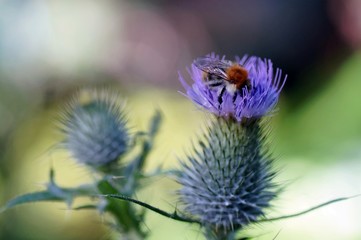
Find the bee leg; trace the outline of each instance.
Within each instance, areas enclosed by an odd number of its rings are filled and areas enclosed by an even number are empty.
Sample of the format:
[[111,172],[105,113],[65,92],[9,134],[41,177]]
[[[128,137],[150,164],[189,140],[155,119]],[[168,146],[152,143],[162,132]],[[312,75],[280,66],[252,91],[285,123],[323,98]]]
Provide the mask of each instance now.
[[222,98],[226,89],[226,87],[222,87],[219,91],[218,96],[218,103],[221,104],[222,104],[223,101]]
[[237,97],[236,91],[235,93],[234,91],[232,98],[232,102],[234,103]]

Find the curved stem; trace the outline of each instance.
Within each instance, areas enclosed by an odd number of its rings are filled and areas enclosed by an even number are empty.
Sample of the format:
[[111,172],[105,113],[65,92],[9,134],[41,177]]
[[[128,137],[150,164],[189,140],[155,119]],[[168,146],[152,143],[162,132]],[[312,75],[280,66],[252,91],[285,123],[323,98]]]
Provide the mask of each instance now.
[[114,198],[126,201],[132,202],[146,208],[163,216],[179,221],[191,223],[195,223],[202,224],[197,220],[184,217],[178,215],[176,211],[173,213],[169,213],[160,209],[143,202],[140,201],[123,195],[112,194],[103,195],[106,197]]
[[350,197],[343,197],[331,200],[320,204],[303,211],[296,213],[288,215],[277,217],[265,219],[261,219],[256,222],[261,222],[276,221],[289,218],[296,217],[307,213],[325,206],[338,202],[346,200],[360,196],[360,193],[359,195],[355,195]]

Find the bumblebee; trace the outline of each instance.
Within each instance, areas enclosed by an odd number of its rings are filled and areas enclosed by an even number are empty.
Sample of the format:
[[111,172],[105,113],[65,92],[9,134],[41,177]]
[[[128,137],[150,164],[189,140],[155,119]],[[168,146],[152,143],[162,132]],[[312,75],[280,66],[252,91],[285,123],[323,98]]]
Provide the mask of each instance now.
[[221,103],[224,92],[226,91],[235,99],[236,95],[235,92],[239,91],[245,87],[249,89],[251,87],[249,78],[248,77],[248,72],[242,65],[232,62],[233,61],[215,59],[210,57],[201,57],[203,58],[198,58],[194,61],[194,65],[200,70],[204,72],[204,76],[203,79],[207,85],[211,88],[215,88],[219,89],[218,98],[218,102]]

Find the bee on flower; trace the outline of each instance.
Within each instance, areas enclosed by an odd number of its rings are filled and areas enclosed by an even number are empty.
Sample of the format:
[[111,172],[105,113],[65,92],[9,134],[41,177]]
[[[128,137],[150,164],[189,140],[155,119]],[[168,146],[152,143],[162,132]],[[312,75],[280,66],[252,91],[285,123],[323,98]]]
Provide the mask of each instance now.
[[245,56],[241,58],[236,57],[235,61],[226,60],[224,56],[221,58],[213,53],[204,57],[198,58],[194,61],[189,72],[194,83],[189,86],[180,73],[179,76],[181,82],[186,91],[185,95],[199,106],[221,117],[230,117],[235,119],[240,123],[243,119],[260,118],[268,114],[273,110],[278,100],[280,92],[286,80],[282,75],[282,70],[277,68],[274,72],[272,61],[254,56]]
[[203,79],[208,86],[218,88],[216,87],[223,86],[219,90],[218,101],[222,103],[222,96],[226,90],[231,96],[236,96],[236,92],[240,90],[245,87],[250,88],[250,82],[248,78],[248,71],[242,66],[237,63],[233,63],[230,61],[221,60],[208,57],[201,57],[194,60],[194,64],[196,67],[204,72]]

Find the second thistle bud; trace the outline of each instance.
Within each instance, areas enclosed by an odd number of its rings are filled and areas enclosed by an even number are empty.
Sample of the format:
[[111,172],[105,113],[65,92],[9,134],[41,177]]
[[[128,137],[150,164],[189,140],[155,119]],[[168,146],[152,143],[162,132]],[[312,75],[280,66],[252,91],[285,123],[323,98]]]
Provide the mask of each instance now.
[[63,143],[66,149],[70,151],[72,155],[78,162],[95,167],[99,167],[116,162],[119,158],[128,148],[130,139],[123,111],[123,105],[119,103],[118,95],[105,91],[86,91],[80,93],[63,115],[61,129],[65,134],[65,139]]

